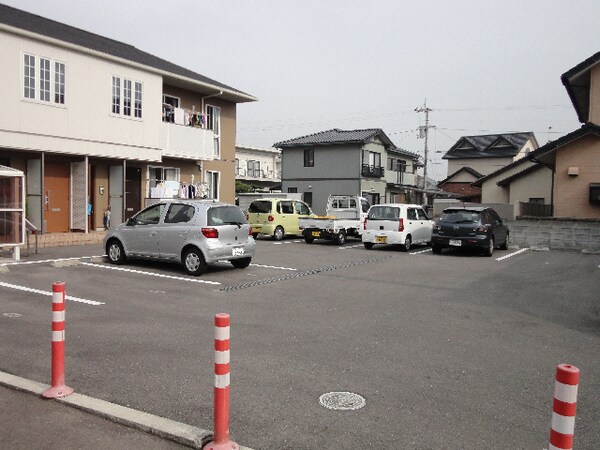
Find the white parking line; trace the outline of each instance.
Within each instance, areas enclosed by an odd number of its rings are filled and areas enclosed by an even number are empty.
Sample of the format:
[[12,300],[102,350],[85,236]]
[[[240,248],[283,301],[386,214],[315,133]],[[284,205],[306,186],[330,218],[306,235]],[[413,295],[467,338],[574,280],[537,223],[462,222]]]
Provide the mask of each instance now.
[[46,263],[50,263],[64,261],[69,261],[73,260],[86,259],[99,258],[105,255],[101,255],[99,256],[76,257],[64,258],[53,259],[43,260],[31,261],[17,262],[13,262],[0,264],[0,266],[19,265],[28,265]]
[[496,259],[497,261],[501,261],[503,260],[511,257],[524,252],[528,250],[528,248],[524,248],[519,250]]
[[[3,282],[0,282],[0,286],[12,289],[24,291],[47,296],[51,296],[54,294],[49,291],[44,291],[23,286],[15,285]],[[106,304],[104,302],[100,302],[88,300],[68,295],[66,295],[65,298],[72,301],[83,303],[95,306]]]
[[353,245],[348,245],[339,247],[337,248],[341,250],[345,249],[349,249],[363,247],[363,244],[355,244]]
[[299,269],[285,267],[275,266],[266,265],[258,264],[251,264],[251,266],[255,267],[268,268],[286,270],[292,271],[296,271]]
[[106,265],[102,265],[91,263],[82,263],[79,265],[89,266],[104,269],[121,271],[131,273],[154,276],[160,278],[172,279],[197,283],[216,285],[221,285],[221,283],[219,282],[205,280],[193,278],[174,276],[156,273],[143,271],[121,267],[110,266]]
[[431,252],[432,250],[431,248],[427,248],[429,249],[421,250],[416,252],[408,253],[411,255],[419,254],[427,252]]

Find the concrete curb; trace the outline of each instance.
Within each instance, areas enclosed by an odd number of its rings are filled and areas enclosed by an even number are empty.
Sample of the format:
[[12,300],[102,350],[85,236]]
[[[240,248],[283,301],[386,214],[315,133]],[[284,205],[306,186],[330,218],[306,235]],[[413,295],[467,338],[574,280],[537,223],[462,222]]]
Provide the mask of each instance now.
[[[77,393],[73,393],[67,397],[61,398],[55,400],[67,405],[99,416],[120,424],[176,442],[199,450],[212,439],[212,432],[168,419],[157,416]],[[40,396],[50,385],[33,381],[0,371],[0,385],[15,389],[24,392]],[[246,447],[240,446],[240,450],[252,450]]]

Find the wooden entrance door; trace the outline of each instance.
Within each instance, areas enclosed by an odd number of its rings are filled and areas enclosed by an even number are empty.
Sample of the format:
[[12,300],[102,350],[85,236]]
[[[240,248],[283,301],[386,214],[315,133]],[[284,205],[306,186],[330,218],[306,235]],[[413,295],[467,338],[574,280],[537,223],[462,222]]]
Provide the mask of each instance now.
[[45,161],[44,168],[44,218],[46,225],[46,232],[69,232],[70,209],[69,211],[70,198],[69,193],[70,167],[68,163]]

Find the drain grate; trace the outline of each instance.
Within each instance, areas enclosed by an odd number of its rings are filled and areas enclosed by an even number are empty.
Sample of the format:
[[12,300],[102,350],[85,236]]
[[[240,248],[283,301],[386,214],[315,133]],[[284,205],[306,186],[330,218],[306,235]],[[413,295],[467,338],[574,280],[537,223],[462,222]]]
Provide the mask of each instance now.
[[362,265],[389,259],[395,256],[386,256],[384,257],[380,257],[363,260],[359,260],[341,264],[313,269],[286,275],[249,282],[236,285],[227,286],[219,289],[221,292],[225,292],[238,290],[273,283],[297,278],[314,275],[325,272]]
[[319,403],[326,408],[334,410],[356,410],[362,408],[366,403],[365,398],[356,393],[346,392],[331,392],[321,395],[319,398]]

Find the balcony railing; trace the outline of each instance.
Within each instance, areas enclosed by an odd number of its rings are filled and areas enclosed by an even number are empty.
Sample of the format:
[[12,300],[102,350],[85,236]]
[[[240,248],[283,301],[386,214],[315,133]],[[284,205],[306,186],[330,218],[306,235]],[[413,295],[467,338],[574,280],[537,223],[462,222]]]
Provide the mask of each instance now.
[[180,108],[173,108],[168,105],[163,105],[163,122],[161,128],[161,147],[163,156],[198,159],[199,160],[211,160],[215,158],[215,149],[214,132],[206,127],[206,116],[198,113]]
[[281,176],[280,173],[281,172],[269,170],[249,170],[242,168],[236,168],[236,176],[240,178],[249,179],[260,179],[265,180],[280,181]]
[[415,186],[416,182],[415,174],[407,172],[395,171],[387,170],[385,174],[386,183],[397,184],[395,185]]
[[376,177],[380,178],[383,177],[384,173],[384,168],[380,166],[376,166],[363,164],[362,167],[362,176],[369,177]]

